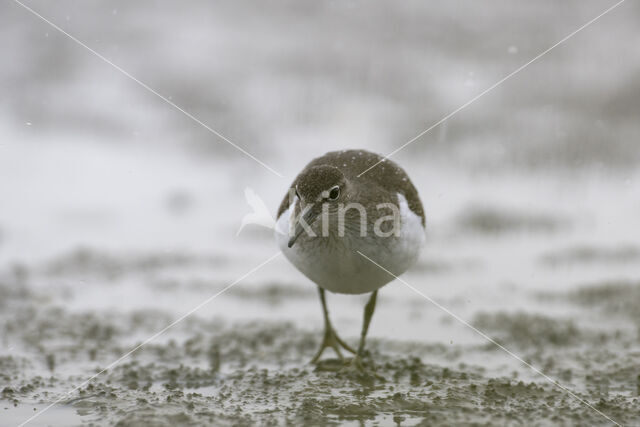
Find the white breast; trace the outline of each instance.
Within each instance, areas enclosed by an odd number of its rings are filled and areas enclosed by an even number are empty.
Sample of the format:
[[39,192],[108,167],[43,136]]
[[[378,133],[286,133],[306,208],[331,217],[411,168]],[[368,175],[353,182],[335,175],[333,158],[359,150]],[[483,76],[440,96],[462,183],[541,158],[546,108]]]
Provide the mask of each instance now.
[[[360,255],[358,250],[397,276],[404,273],[417,259],[425,240],[425,231],[420,217],[410,210],[406,199],[402,194],[398,194],[400,213],[400,234],[395,238],[348,236],[336,237],[336,244],[326,245],[313,244],[313,238],[297,243],[291,248],[287,247],[289,224],[292,206],[278,218],[276,230],[276,240],[283,253],[294,266],[320,287],[335,293],[356,294],[371,292],[394,280],[392,276]],[[285,233],[277,231],[282,229]]]

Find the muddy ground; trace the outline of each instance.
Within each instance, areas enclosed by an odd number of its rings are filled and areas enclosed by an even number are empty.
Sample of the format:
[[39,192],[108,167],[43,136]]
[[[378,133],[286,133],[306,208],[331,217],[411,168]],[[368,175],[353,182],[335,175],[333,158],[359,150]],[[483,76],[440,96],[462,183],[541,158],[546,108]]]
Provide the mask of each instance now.
[[[0,284],[3,353],[0,359],[2,425],[18,424],[59,398],[61,402],[32,421],[32,425],[264,425],[389,424],[408,425],[586,425],[612,425],[603,416],[517,362],[511,364],[500,349],[488,342],[464,343],[394,340],[392,336],[370,339],[368,362],[379,378],[347,371],[332,371],[332,353],[318,368],[308,363],[318,345],[321,331],[319,306],[315,322],[305,329],[295,320],[229,321],[220,315],[207,318],[196,313],[89,382],[82,382],[173,321],[172,314],[161,309],[101,310],[75,310],[59,303],[60,297],[68,301],[74,298],[72,287],[64,286],[92,276],[106,292],[117,282],[131,280],[152,288],[154,294],[173,293],[176,289],[153,281],[163,269],[217,263],[206,257],[143,255],[126,260],[87,248],[71,252],[43,266],[16,265],[3,274]],[[564,307],[572,314],[561,317],[517,311],[481,311],[472,318],[473,325],[620,424],[640,424],[640,284],[635,282],[605,282],[581,286],[569,292],[531,292],[527,297],[542,304]],[[291,304],[316,304],[313,287],[272,283],[250,291],[239,286],[228,291],[227,299],[255,302],[276,313]],[[595,325],[609,323],[613,320],[622,327],[603,330]],[[49,280],[63,284],[52,287],[34,285]],[[384,311],[372,324],[385,322]],[[559,253],[554,259],[560,262],[568,257]],[[422,324],[415,332],[434,325]]]

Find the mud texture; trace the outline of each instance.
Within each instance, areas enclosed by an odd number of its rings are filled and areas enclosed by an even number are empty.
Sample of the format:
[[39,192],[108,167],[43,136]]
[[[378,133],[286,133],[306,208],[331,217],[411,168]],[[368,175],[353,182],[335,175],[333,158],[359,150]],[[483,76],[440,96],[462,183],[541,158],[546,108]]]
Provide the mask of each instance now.
[[[61,397],[57,407],[69,410],[68,424],[135,426],[140,425],[324,425],[351,422],[387,425],[611,425],[608,420],[555,385],[510,362],[496,345],[422,343],[371,339],[366,360],[370,373],[327,369],[339,363],[329,358],[318,367],[308,364],[318,344],[321,330],[305,330],[288,321],[233,322],[194,316],[175,326],[170,333],[148,344],[86,384],[82,382],[173,320],[167,312],[137,309],[125,314],[110,312],[73,312],[49,301],[45,293],[30,286],[40,276],[21,266],[5,276],[0,284],[3,343],[20,350],[0,358],[2,410],[10,420],[23,421],[12,411],[31,406],[39,410]],[[515,352],[620,424],[633,425],[640,423],[640,353],[631,349],[638,340],[637,329],[604,334],[580,325],[580,320],[525,313],[485,312],[476,314],[473,324]],[[591,315],[609,316],[613,311],[640,326],[637,316],[640,296],[635,284],[607,284],[543,296],[554,303],[570,302]],[[113,268],[85,253],[76,253],[65,261],[58,260],[44,269],[48,276],[62,272],[112,272]],[[287,290],[270,283],[253,296],[250,290],[237,291],[236,299],[254,297],[266,304],[281,304]],[[123,270],[131,274],[156,262],[129,262]],[[301,291],[292,298],[312,298],[311,293]],[[184,264],[187,260],[167,260]]]

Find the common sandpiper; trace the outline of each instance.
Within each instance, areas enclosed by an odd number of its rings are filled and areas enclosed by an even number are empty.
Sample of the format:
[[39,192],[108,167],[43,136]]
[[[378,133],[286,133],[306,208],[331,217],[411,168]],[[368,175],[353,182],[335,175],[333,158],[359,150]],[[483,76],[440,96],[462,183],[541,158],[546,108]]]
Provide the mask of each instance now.
[[[326,347],[332,347],[343,363],[342,348],[354,354],[351,365],[362,369],[366,335],[374,312],[378,290],[393,280],[393,275],[401,275],[415,262],[425,241],[425,213],[418,193],[405,171],[395,163],[377,154],[362,150],[345,150],[330,152],[311,161],[293,181],[278,210],[276,240],[287,259],[299,270],[317,285],[324,317],[324,334],[322,342],[311,363],[317,363]],[[364,310],[364,317],[358,349],[354,349],[338,336],[330,320],[324,291],[342,294],[371,294]],[[375,265],[372,260],[384,267],[388,272]]]

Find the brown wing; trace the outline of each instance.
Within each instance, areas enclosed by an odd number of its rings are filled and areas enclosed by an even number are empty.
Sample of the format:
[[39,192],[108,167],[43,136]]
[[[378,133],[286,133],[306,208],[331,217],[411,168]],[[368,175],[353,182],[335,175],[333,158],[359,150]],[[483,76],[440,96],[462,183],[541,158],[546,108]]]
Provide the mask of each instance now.
[[287,191],[279,207],[277,214],[277,220],[289,207],[289,201],[290,203],[289,196],[289,189],[291,188],[295,188],[295,179],[294,181]]

